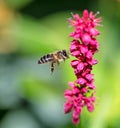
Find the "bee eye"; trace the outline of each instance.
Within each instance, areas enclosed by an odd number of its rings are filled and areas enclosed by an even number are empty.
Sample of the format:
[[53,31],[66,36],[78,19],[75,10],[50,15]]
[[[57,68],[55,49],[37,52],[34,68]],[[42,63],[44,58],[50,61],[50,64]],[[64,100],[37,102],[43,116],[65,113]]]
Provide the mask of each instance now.
[[66,56],[67,55],[65,50],[64,52],[63,50],[63,55]]

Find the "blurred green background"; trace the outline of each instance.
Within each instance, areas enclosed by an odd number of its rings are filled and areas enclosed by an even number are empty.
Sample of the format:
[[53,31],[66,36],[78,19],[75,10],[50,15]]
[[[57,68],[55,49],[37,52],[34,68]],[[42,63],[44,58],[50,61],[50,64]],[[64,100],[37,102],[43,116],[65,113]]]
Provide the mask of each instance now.
[[69,33],[73,31],[73,29],[69,27],[67,20],[71,16],[70,12],[81,14],[84,9],[95,12],[100,11],[100,15],[103,19],[102,26],[98,28],[101,34],[98,38],[100,45],[99,52],[95,56],[99,62],[94,68],[93,72],[95,75],[95,83],[97,87],[96,94],[97,99],[95,111],[90,113],[84,108],[81,118],[81,123],[76,127],[83,128],[120,128],[120,57],[120,0],[58,0],[10,0],[0,0],[0,128],[75,128],[76,126],[71,123],[71,114],[65,115],[63,111],[63,104],[65,100],[63,96],[64,90],[68,87],[67,82],[75,80],[73,70],[70,66],[70,62],[72,58],[63,63],[58,67],[55,68],[55,72],[51,75],[50,70],[50,64],[38,65],[37,62],[39,57],[54,50],[67,49],[69,48],[71,39],[69,37]]

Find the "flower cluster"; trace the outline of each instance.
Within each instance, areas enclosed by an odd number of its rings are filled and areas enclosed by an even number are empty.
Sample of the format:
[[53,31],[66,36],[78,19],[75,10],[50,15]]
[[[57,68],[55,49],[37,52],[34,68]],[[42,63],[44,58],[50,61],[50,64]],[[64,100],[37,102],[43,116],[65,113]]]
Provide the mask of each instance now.
[[86,106],[88,110],[88,111],[92,112],[94,109],[95,95],[94,97],[95,89],[95,88],[93,76],[95,76],[91,73],[92,67],[92,66],[98,63],[98,61],[97,60],[93,58],[93,56],[98,50],[99,45],[97,40],[95,37],[100,34],[99,32],[95,27],[99,25],[99,22],[101,22],[101,18],[96,18],[96,15],[99,13],[94,14],[91,11],[90,13],[86,10],[84,10],[83,15],[81,18],[78,14],[74,14],[72,19],[69,19],[70,24],[75,28],[75,31],[70,34],[70,37],[73,37],[73,41],[71,43],[70,47],[70,51],[71,55],[75,57],[75,59],[71,61],[71,65],[73,69],[77,79],[73,82],[70,82],[68,83],[71,88],[72,89],[67,89],[64,94],[64,97],[67,99],[64,105],[64,111],[65,113],[69,113],[73,109],[72,120],[74,124],[78,124],[80,121],[80,115],[82,111],[82,108]]

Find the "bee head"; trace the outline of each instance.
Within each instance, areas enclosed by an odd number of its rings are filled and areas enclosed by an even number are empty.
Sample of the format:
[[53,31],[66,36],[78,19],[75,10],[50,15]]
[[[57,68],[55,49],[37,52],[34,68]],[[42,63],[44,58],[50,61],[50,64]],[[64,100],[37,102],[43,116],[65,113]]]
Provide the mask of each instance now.
[[63,55],[67,58],[69,58],[68,53],[66,50],[62,50]]

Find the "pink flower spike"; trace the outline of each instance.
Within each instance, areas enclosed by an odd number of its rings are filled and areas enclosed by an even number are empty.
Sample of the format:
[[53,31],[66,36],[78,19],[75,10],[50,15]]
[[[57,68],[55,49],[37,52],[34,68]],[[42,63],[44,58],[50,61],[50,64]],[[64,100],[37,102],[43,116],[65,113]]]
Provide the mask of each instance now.
[[72,82],[68,82],[68,84],[70,87],[70,89],[67,89],[64,94],[64,96],[66,99],[66,101],[64,105],[64,112],[66,113],[73,112],[72,115],[72,121],[75,125],[76,124],[80,123],[80,116],[84,107],[87,107],[88,111],[91,112],[94,110],[94,104],[96,99],[95,95],[94,97],[96,91],[96,87],[94,84],[94,74],[91,73],[94,65],[98,63],[98,62],[95,58],[94,60],[94,55],[97,51],[98,53],[99,44],[96,38],[96,36],[100,35],[100,33],[96,28],[100,23],[102,19],[98,17],[98,18],[95,17],[99,14],[98,13],[94,14],[92,11],[90,12],[89,13],[87,9],[83,11],[83,16],[80,17],[78,14],[72,14],[72,17],[74,18],[69,19],[69,23],[74,27],[74,31],[69,35],[74,39],[71,42],[69,49],[70,49],[70,53],[75,59],[71,61],[71,66],[76,77],[76,79]]

